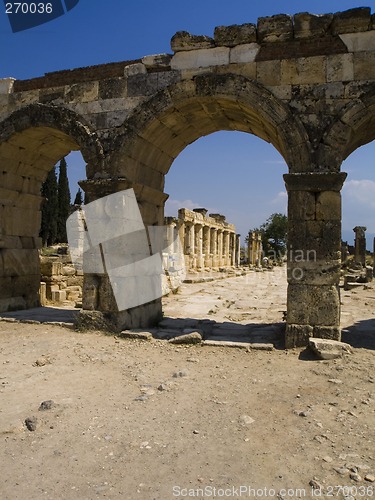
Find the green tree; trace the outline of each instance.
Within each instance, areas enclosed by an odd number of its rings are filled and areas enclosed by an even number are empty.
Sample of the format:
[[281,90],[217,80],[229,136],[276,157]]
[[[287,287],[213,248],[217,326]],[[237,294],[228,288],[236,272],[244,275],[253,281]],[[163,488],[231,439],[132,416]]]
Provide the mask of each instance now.
[[49,246],[56,243],[57,233],[58,200],[58,190],[55,166],[53,169],[49,172],[45,181],[42,185],[41,194],[44,199],[41,211],[42,212],[40,236],[44,246]]
[[74,201],[74,205],[81,205],[83,204],[83,200],[82,193],[81,189],[78,189],[78,190],[75,197]]
[[255,231],[260,232],[262,236],[263,251],[265,256],[271,256],[275,259],[279,259],[285,254],[286,250],[288,224],[288,220],[286,215],[279,213],[274,213],[258,228],[249,231]]
[[70,213],[70,204],[71,198],[70,194],[69,183],[67,173],[67,163],[64,157],[60,162],[59,168],[58,191],[58,205],[57,228],[57,241],[60,243],[67,243],[66,222],[68,217]]

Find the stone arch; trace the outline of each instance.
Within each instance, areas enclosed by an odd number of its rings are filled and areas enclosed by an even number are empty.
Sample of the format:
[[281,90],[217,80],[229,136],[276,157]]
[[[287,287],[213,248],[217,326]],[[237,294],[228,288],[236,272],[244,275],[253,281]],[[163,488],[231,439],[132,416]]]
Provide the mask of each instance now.
[[285,159],[291,172],[307,171],[310,166],[310,147],[307,134],[300,120],[293,115],[290,108],[263,86],[238,74],[215,74],[207,73],[195,77],[191,80],[178,83],[164,89],[137,107],[120,131],[116,139],[117,143],[114,163],[117,175],[122,175],[134,182],[146,184],[158,190],[163,189],[163,180],[173,161],[186,146],[203,136],[221,130],[235,130],[251,133],[271,143]]
[[103,164],[103,151],[99,141],[79,116],[67,109],[40,104],[32,104],[13,113],[0,123],[0,291],[0,311],[33,307],[39,304],[39,292],[40,276],[38,248],[42,245],[39,236],[41,218],[40,209],[41,203],[40,188],[49,171],[58,161],[72,150],[81,150],[83,157],[88,164],[87,173],[93,175],[93,167]]
[[372,85],[370,90],[363,94],[357,99],[353,100],[343,108],[329,128],[326,131],[323,136],[318,155],[318,163],[323,170],[339,171],[342,163],[352,152],[361,146],[367,144],[375,139],[375,85]]

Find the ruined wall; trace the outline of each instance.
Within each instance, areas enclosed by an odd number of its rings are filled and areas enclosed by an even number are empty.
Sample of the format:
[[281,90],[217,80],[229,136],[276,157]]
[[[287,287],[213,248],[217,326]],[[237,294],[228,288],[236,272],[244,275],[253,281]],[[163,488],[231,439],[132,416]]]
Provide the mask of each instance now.
[[[33,80],[19,81],[9,78],[0,81],[0,308],[29,307],[37,302],[39,267],[37,254],[39,225],[40,185],[56,161],[73,149],[80,149],[87,164],[87,180],[82,183],[88,202],[125,188],[134,188],[145,225],[164,224],[164,178],[174,160],[185,147],[200,137],[221,130],[237,130],[253,134],[269,142],[281,153],[289,168],[285,180],[288,192],[289,243],[288,257],[292,249],[308,256],[313,250],[316,260],[295,261],[291,256],[288,263],[288,289],[287,346],[306,344],[310,336],[339,338],[340,301],[338,292],[341,240],[341,189],[346,175],[340,172],[341,163],[351,152],[375,138],[375,19],[369,8],[364,7],[334,14],[314,15],[307,13],[259,18],[256,24],[217,27],[212,37],[179,32],[171,40],[172,53],[147,56],[136,60],[52,73]],[[87,276],[85,290],[94,289],[103,297],[101,311],[114,319],[117,328],[151,324],[161,313],[161,301],[120,313],[115,309],[105,278]]]

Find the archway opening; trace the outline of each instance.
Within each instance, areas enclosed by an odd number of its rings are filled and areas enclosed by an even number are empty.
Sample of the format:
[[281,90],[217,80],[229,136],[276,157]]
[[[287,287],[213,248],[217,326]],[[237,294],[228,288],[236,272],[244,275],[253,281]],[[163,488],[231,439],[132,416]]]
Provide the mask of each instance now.
[[[163,299],[163,313],[169,318],[184,318],[185,326],[191,320],[199,325],[208,339],[250,341],[256,338],[270,343],[277,342],[286,309],[286,276],[285,251],[276,252],[263,241],[264,249],[260,248],[260,258],[256,263],[249,260],[253,244],[251,237],[253,231],[259,230],[257,236],[262,237],[260,229],[273,214],[281,214],[286,218],[287,196],[282,175],[287,172],[288,168],[283,158],[273,146],[252,134],[232,131],[220,131],[198,139],[179,154],[165,178],[165,192],[170,195],[165,205],[166,222],[178,226],[184,255],[187,275],[184,283],[176,294],[171,294]],[[237,249],[230,244],[220,244],[220,234],[227,231],[229,243],[231,234],[242,235],[237,242],[240,246],[239,259],[232,258]],[[190,244],[185,238],[191,238],[192,225],[195,229],[194,242]],[[171,325],[180,323],[171,321]]]
[[375,349],[375,337],[373,333],[375,326],[375,292],[373,276],[374,265],[375,223],[374,219],[375,207],[375,177],[373,173],[373,160],[375,153],[375,140],[353,151],[343,163],[342,168],[348,175],[342,190],[342,260],[341,297],[342,305],[341,318],[342,334],[343,340],[348,342],[354,346]]
[[0,187],[1,195],[0,208],[1,212],[0,223],[0,238],[1,242],[0,255],[0,279],[1,283],[0,313],[37,307],[41,304],[40,287],[41,279],[40,252],[42,245],[42,240],[40,236],[41,220],[41,208],[43,201],[41,190],[42,185],[51,169],[60,159],[65,157],[72,151],[79,151],[80,147],[77,142],[68,134],[54,127],[43,125],[22,127],[23,121],[17,122],[19,131],[11,134],[0,144],[0,156],[2,168],[0,174]]

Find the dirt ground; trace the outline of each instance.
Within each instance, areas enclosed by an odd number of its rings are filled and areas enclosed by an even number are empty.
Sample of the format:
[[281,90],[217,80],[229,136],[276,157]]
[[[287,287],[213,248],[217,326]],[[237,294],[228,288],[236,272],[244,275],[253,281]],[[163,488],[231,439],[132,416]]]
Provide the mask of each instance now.
[[[373,499],[375,495],[375,453],[374,438],[375,416],[375,285],[342,293],[344,340],[354,345],[354,353],[340,360],[320,361],[303,349],[266,351],[202,346],[176,346],[165,340],[140,341],[123,339],[97,332],[79,333],[70,328],[50,325],[0,321],[0,500],[27,499],[91,499],[104,498],[138,500],[186,498],[337,498]],[[165,299],[164,315],[172,317],[208,318],[216,321],[249,324],[282,322],[286,295],[285,270],[279,269],[274,272],[258,273],[206,283],[185,284],[179,293]]]

